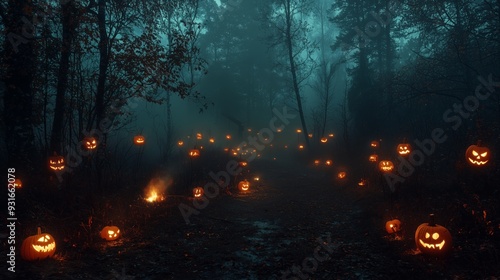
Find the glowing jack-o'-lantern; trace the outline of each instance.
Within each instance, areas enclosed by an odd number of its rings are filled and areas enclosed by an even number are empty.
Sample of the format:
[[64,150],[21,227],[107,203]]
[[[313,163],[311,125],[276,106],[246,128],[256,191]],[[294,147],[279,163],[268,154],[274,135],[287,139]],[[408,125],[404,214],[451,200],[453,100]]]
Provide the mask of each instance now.
[[181,140],[179,140],[177,144],[178,144],[179,148],[180,147],[184,145],[184,142]]
[[22,181],[18,178],[15,179],[13,184],[15,188],[22,188]]
[[233,137],[229,134],[227,134],[226,137],[227,140],[231,140],[232,138]]
[[198,140],[202,140],[202,138],[203,138],[201,133],[197,133],[196,135],[196,139]]
[[397,146],[397,153],[401,156],[408,156],[411,152],[411,145],[407,143],[402,143]]
[[328,138],[324,137],[320,139],[321,143],[327,143],[328,142]]
[[214,138],[210,138],[209,141],[211,143],[215,143],[215,139]]
[[203,196],[204,190],[202,187],[197,187],[193,188],[193,197],[196,198],[201,198]]
[[56,171],[60,171],[64,169],[65,167],[65,160],[63,156],[54,155],[54,156],[49,157],[48,162],[49,168],[52,170]]
[[191,149],[189,152],[189,156],[193,158],[193,157],[197,157],[200,156],[200,151],[197,149]]
[[334,163],[330,160],[326,160],[325,163],[326,166],[330,166]]
[[134,144],[140,146],[145,144],[145,137],[141,135],[137,135],[135,136],[134,137]]
[[245,161],[240,161],[239,164],[241,167],[245,167],[249,164]]
[[334,136],[333,132],[332,134],[331,132],[328,136],[329,138],[333,138]]
[[304,149],[304,145],[300,145],[298,146],[299,150],[303,150]]
[[372,162],[377,162],[378,160],[378,156],[377,154],[373,154],[369,156],[369,161]]
[[105,226],[100,232],[100,237],[108,241],[113,241],[119,238],[121,235],[120,229],[116,226]]
[[82,141],[83,147],[88,150],[92,150],[96,149],[97,145],[97,141],[96,138],[92,137],[85,137]]
[[338,179],[342,179],[346,178],[347,174],[345,171],[342,171],[338,173],[337,176]]
[[315,166],[319,166],[320,164],[320,160],[314,160],[314,164]]
[[387,233],[391,234],[399,232],[401,229],[401,221],[397,219],[392,219],[394,220],[387,221],[385,227]]
[[375,140],[373,140],[372,142],[371,140],[370,146],[373,148],[377,148],[379,146],[379,142]]
[[440,225],[434,223],[434,216],[435,215],[431,214],[429,223],[424,223],[419,226],[416,230],[415,235],[415,240],[417,248],[423,253],[429,255],[436,256],[440,256],[444,255],[449,252],[452,247],[452,237],[449,231],[444,227]]
[[21,256],[24,260],[31,261],[44,259],[53,256],[55,252],[56,248],[56,244],[54,238],[49,234],[45,233],[41,233],[40,226],[37,229],[37,234],[32,236],[27,237],[23,242],[21,248]]
[[368,183],[369,182],[365,179],[363,178],[362,177],[358,183],[358,186],[366,186]]
[[491,157],[491,153],[489,148],[478,145],[470,145],[466,151],[465,156],[468,163],[472,166],[482,166],[488,163]]
[[309,138],[313,138],[313,134],[311,133],[309,133],[308,136]]
[[394,169],[394,165],[392,161],[387,160],[383,160],[379,162],[379,170],[383,172],[392,172]]
[[297,129],[296,132],[298,133],[302,133],[302,130],[301,129]]
[[238,185],[238,189],[241,191],[248,191],[250,186],[250,183],[246,180],[242,180],[244,181],[240,181]]

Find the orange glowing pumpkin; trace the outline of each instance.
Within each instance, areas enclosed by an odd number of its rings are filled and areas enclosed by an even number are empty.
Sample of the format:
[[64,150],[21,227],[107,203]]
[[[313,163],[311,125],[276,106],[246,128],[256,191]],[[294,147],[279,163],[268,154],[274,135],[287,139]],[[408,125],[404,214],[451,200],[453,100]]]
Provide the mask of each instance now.
[[401,229],[401,221],[397,219],[393,219],[386,222],[385,228],[387,232],[387,233],[391,234],[399,232]]
[[239,190],[245,192],[249,190],[250,184],[246,179],[244,180],[239,182],[238,187]]
[[392,172],[394,169],[394,165],[392,161],[388,160],[383,160],[379,162],[379,170],[383,172]]
[[145,137],[141,135],[137,135],[135,136],[134,137],[134,144],[140,146],[145,144]]
[[97,141],[96,138],[92,137],[85,137],[82,141],[83,147],[88,150],[92,150],[96,149],[97,145]]
[[60,171],[64,169],[65,167],[65,160],[63,156],[62,156],[55,155],[48,158],[48,165],[51,170],[56,171]]
[[415,242],[418,249],[424,254],[434,256],[444,256],[451,250],[452,246],[452,237],[449,231],[444,227],[434,223],[434,214],[430,214],[430,219],[429,223],[424,223],[419,226],[415,232]]
[[377,154],[373,154],[369,156],[369,161],[372,162],[377,162],[378,160],[378,156]]
[[105,226],[100,232],[100,237],[108,241],[113,241],[119,238],[121,235],[120,229],[116,226]]
[[372,142],[371,140],[370,146],[373,148],[377,148],[379,146],[379,142],[375,140],[373,140]]
[[411,152],[411,145],[407,143],[400,143],[402,144],[398,144],[397,149],[397,153],[401,156],[408,156]]
[[197,149],[191,149],[189,152],[189,156],[193,158],[195,157],[199,157],[200,155],[200,151]]
[[338,173],[337,176],[338,179],[342,179],[346,178],[347,174],[345,171],[342,171]]
[[197,187],[193,188],[193,197],[196,198],[201,198],[203,196],[204,190],[202,187]]
[[466,151],[465,156],[466,159],[469,164],[470,165],[475,167],[482,166],[486,165],[489,161],[491,157],[491,152],[489,148],[483,146],[477,145],[470,145]]
[[50,234],[46,233],[41,233],[41,229],[39,226],[37,229],[37,234],[32,236],[27,237],[22,243],[20,252],[22,259],[29,261],[39,260],[51,257],[54,255],[56,248],[56,243],[54,239]]

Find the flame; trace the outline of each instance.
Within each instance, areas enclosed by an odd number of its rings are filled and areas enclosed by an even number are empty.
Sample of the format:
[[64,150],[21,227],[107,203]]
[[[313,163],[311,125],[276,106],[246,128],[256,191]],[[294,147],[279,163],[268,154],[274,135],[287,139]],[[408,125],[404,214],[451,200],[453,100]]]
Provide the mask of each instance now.
[[167,188],[167,184],[165,179],[161,178],[153,178],[149,183],[147,188],[146,189],[146,195],[144,199],[146,201],[150,203],[164,201],[166,197],[165,198],[164,192],[165,192]]

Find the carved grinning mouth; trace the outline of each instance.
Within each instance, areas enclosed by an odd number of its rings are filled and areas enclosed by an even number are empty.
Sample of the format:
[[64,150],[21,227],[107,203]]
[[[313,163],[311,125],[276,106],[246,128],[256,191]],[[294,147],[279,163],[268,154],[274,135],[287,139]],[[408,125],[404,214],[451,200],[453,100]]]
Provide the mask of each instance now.
[[408,150],[400,150],[400,152],[398,153],[403,154],[407,154],[411,152]]
[[445,244],[445,240],[444,239],[441,243],[435,244],[430,244],[423,242],[420,238],[419,240],[420,244],[426,248],[436,249],[437,247],[440,251],[442,249]]
[[38,252],[47,252],[51,251],[55,249],[55,242],[53,242],[45,246],[41,245],[32,245],[33,249]]
[[487,163],[488,161],[489,160],[482,161],[478,160],[474,160],[470,158],[467,159],[473,164],[478,165],[483,165]]

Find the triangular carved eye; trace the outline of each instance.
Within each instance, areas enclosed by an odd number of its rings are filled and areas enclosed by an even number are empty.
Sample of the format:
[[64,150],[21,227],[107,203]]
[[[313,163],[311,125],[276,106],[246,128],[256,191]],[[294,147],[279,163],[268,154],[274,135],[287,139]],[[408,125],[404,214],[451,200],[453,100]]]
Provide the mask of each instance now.
[[487,152],[485,152],[481,154],[481,157],[486,157],[487,156]]
[[474,156],[478,156],[479,154],[475,151],[473,149],[472,153]]

